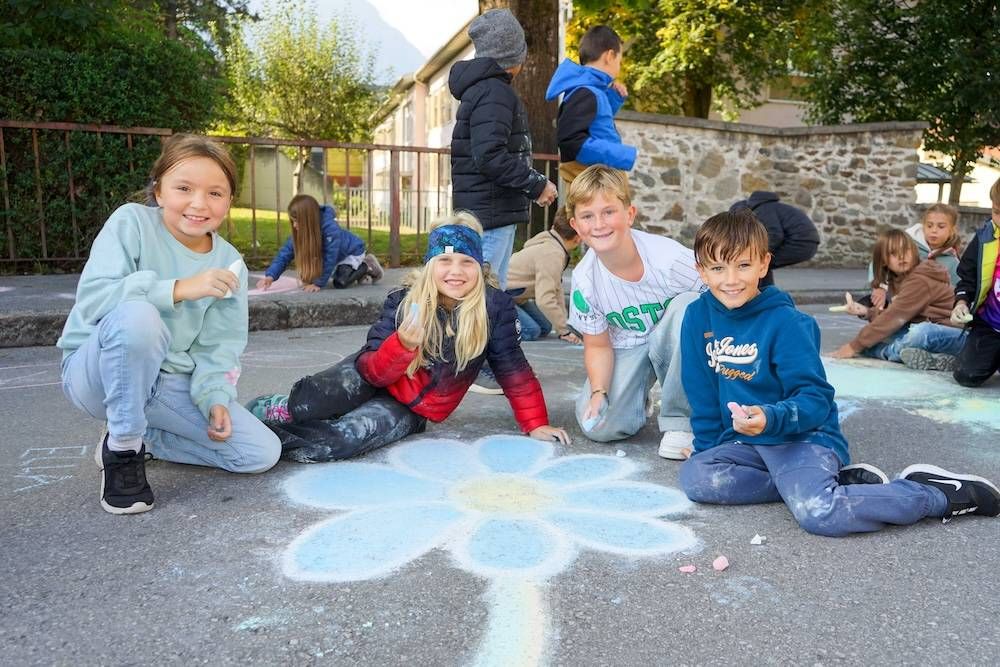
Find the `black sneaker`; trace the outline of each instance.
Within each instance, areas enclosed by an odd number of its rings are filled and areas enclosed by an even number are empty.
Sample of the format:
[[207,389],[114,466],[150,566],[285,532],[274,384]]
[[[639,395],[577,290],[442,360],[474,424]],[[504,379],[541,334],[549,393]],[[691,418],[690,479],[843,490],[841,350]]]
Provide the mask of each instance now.
[[101,473],[101,506],[108,512],[114,514],[134,514],[152,510],[154,501],[153,494],[147,482],[145,472],[145,463],[147,456],[144,443],[138,452],[113,452],[107,447],[108,435],[105,434],[95,454]]
[[957,474],[948,471],[936,466],[927,464],[916,464],[908,467],[899,474],[900,478],[928,485],[938,489],[944,493],[949,503],[945,519],[966,514],[975,514],[992,517],[1000,515],[1000,489],[988,480],[978,476]]
[[856,484],[886,484],[890,481],[887,475],[880,469],[870,464],[860,463],[842,467],[839,472],[838,477],[838,484],[842,486]]

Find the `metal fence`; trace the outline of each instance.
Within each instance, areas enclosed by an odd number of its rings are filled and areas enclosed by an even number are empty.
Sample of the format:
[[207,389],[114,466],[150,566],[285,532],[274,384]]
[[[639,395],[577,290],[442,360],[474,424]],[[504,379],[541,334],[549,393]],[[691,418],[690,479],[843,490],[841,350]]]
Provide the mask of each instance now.
[[[214,140],[226,144],[238,164],[241,193],[220,232],[242,252],[251,266],[263,266],[290,233],[285,206],[294,192],[290,166],[302,152],[307,156],[301,190],[337,207],[339,223],[363,238],[391,266],[417,262],[422,255],[423,237],[430,222],[452,207],[449,149],[239,136],[212,136]],[[0,272],[79,270],[85,262],[90,245],[112,211],[144,188],[163,139],[173,133],[171,129],[0,120],[0,198],[2,222],[0,244]],[[531,225],[518,231],[521,237],[550,226],[552,209],[536,209]],[[535,167],[555,182],[557,176],[557,155],[535,154]]]

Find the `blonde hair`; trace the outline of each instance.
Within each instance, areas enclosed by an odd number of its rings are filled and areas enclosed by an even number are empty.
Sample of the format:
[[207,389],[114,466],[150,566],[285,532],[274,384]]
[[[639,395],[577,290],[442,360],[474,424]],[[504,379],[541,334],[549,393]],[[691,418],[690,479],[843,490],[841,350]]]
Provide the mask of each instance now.
[[992,203],[995,206],[1000,206],[1000,178],[998,178],[991,187],[989,191],[989,195]]
[[936,203],[926,209],[922,217],[921,222],[922,227],[926,222],[930,213],[940,213],[945,215],[950,219],[951,227],[951,232],[941,247],[944,248],[953,248],[956,252],[960,252],[960,238],[958,228],[958,210],[952,206],[944,203]]
[[[420,326],[425,332],[424,343],[417,349],[417,355],[407,368],[406,374],[412,378],[419,369],[433,360],[447,361],[444,357],[444,342],[446,337],[454,337],[454,352],[457,372],[464,370],[471,361],[484,352],[489,336],[489,323],[486,305],[486,285],[496,286],[496,281],[487,268],[481,266],[476,283],[449,315],[446,322],[442,323],[437,316],[439,293],[434,281],[432,266],[443,256],[438,255],[406,276],[401,283],[410,290],[397,309],[396,322],[397,328],[410,311],[412,303],[419,307]],[[482,228],[475,216],[465,212],[458,212],[453,215],[440,218],[431,223],[428,232],[445,225],[461,225],[472,229],[482,236]]]
[[575,216],[575,209],[578,204],[584,204],[589,202],[599,193],[609,194],[621,201],[626,208],[631,205],[631,196],[627,173],[604,165],[597,164],[589,167],[582,172],[575,178],[570,186],[566,204],[566,211],[567,217],[571,218]]
[[323,268],[322,251],[322,235],[320,223],[320,208],[317,200],[308,194],[298,194],[290,202],[288,208],[289,219],[295,222],[292,226],[292,238],[296,268],[299,278],[303,284],[313,283],[322,273]]
[[897,280],[903,277],[890,271],[888,264],[890,256],[895,255],[899,256],[908,253],[914,265],[910,267],[911,272],[919,260],[919,253],[915,240],[904,231],[896,229],[890,229],[879,234],[872,250],[872,262],[874,278],[872,282],[873,287],[886,284],[893,288]]

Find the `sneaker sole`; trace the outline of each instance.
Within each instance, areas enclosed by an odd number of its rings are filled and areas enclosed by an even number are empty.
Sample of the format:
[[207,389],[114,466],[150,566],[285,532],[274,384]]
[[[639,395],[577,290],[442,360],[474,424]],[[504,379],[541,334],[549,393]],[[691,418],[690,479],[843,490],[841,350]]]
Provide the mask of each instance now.
[[109,513],[117,515],[121,515],[142,513],[152,509],[154,505],[141,502],[137,502],[130,506],[125,508],[112,506],[104,501],[104,488],[105,480],[103,472],[104,468],[102,456],[101,457],[104,438],[107,433],[107,427],[105,423],[98,443],[95,447],[95,462],[101,474],[101,485],[99,498],[102,509]]
[[881,479],[883,484],[887,484],[891,482],[885,472],[878,468],[869,464],[863,463],[858,463],[843,467],[841,470],[862,469],[872,473]]
[[659,448],[657,453],[660,457],[665,459],[683,461],[690,458],[690,451],[686,448],[678,450]]
[[934,465],[928,464],[915,464],[907,467],[899,473],[898,479],[906,479],[906,476],[917,472],[930,474],[947,479],[953,479],[981,483],[992,489],[1000,498],[1000,489],[991,481],[977,475],[956,474]]
[[503,390],[500,388],[495,389],[483,387],[479,385],[474,384],[470,386],[469,391],[475,393],[483,395],[503,395]]

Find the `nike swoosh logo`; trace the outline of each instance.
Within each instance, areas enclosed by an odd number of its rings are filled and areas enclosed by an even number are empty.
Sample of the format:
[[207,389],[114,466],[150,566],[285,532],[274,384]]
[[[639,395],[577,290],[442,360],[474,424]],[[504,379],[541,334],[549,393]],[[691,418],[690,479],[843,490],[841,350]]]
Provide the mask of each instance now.
[[962,484],[960,481],[951,479],[942,479],[928,478],[928,482],[932,482],[937,483],[953,485],[956,490],[961,490]]

